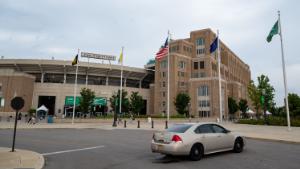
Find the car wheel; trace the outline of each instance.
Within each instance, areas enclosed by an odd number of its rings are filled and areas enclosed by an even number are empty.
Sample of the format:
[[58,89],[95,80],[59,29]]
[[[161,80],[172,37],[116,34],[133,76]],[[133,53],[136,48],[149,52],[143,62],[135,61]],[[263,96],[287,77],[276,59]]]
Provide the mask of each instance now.
[[243,139],[239,137],[239,138],[236,139],[234,144],[234,148],[233,151],[237,153],[239,153],[243,151],[244,144]]
[[190,151],[190,155],[189,155],[191,160],[193,161],[197,161],[201,159],[203,155],[203,146],[199,144],[194,144],[196,145],[193,145]]

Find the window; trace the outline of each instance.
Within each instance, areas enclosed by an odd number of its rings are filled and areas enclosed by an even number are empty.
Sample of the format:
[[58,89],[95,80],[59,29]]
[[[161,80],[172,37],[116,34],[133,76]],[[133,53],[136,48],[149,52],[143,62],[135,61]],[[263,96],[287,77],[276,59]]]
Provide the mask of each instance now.
[[202,78],[200,77],[205,77],[205,75],[206,77],[205,72],[200,72],[199,77]]
[[196,45],[199,46],[201,46],[205,44],[204,38],[198,38],[196,41]]
[[209,95],[208,86],[204,85],[205,86],[200,86],[198,89],[198,96],[208,96]]
[[210,111],[199,111],[199,117],[210,117]]
[[185,62],[183,61],[179,61],[178,66],[180,69],[184,69],[185,67]]
[[197,70],[198,68],[198,62],[194,62],[194,69]]
[[196,128],[195,133],[214,133],[214,132],[210,124],[204,124]]
[[200,61],[200,69],[204,69],[204,61]]
[[166,68],[167,66],[167,62],[168,61],[165,60],[161,61],[160,66],[160,68]]
[[166,72],[162,72],[162,77],[166,77]]
[[205,53],[205,49],[203,48],[201,49],[197,49],[196,51],[197,55],[204,54]]
[[179,71],[178,72],[178,77],[184,77],[184,74],[186,73]]
[[167,130],[168,132],[183,133],[189,129],[192,125],[193,124],[176,124],[172,126],[168,129]]
[[227,130],[222,127],[218,125],[212,125],[212,127],[215,133],[227,133]]
[[164,100],[162,103],[163,108],[164,106],[165,108],[166,103]]
[[165,92],[162,92],[162,96],[165,97]]
[[198,104],[199,102],[199,107],[209,107],[210,105],[210,101],[208,100],[199,100]]
[[162,87],[165,87],[166,85],[164,80],[162,83]]

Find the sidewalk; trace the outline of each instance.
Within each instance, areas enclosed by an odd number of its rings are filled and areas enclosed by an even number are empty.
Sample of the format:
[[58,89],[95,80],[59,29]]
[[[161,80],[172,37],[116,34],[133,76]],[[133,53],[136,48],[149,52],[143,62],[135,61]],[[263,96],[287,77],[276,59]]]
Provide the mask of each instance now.
[[9,152],[12,150],[9,148],[0,147],[0,169],[6,169],[25,168],[30,168],[39,169],[43,168],[44,164],[44,158],[41,154],[34,152],[26,150],[24,150],[16,149],[15,152]]
[[[292,143],[300,143],[300,127],[292,127],[292,131],[288,131],[286,126],[274,126],[258,125],[236,124],[229,122],[223,122],[222,125],[233,132],[237,132],[246,137],[250,138],[270,140],[280,141]],[[51,124],[45,123],[38,123],[34,125],[30,125],[26,123],[18,123],[18,129],[24,129],[47,128],[72,128],[81,129],[88,128],[110,130],[117,129],[125,129],[148,130],[154,130],[152,131],[161,130],[165,130],[165,120],[161,119],[154,119],[154,128],[151,128],[151,123],[149,123],[144,119],[140,119],[140,128],[137,127],[137,120],[133,121],[127,120],[126,128],[124,128],[124,122],[120,123],[117,127],[112,127],[112,119],[105,119],[107,120],[102,120],[96,123],[55,123]],[[0,129],[12,129],[14,123],[2,122],[0,124]],[[173,120],[173,118],[168,125],[169,126],[175,123],[187,122],[189,121],[184,119],[182,120]]]

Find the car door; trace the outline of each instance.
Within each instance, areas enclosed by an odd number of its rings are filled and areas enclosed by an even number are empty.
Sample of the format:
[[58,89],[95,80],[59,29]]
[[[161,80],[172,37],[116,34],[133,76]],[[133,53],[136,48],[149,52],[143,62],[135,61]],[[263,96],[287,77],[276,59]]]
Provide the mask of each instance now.
[[217,134],[215,133],[214,132],[210,124],[201,124],[203,125],[199,125],[196,129],[195,132],[198,136],[198,140],[203,144],[205,153],[207,153],[212,152],[216,150],[216,144],[217,144],[216,140]]
[[217,136],[216,142],[216,146],[217,150],[227,149],[232,147],[233,141],[233,136],[230,134],[229,134],[227,130],[221,126],[216,124],[212,124],[212,127],[214,131]]

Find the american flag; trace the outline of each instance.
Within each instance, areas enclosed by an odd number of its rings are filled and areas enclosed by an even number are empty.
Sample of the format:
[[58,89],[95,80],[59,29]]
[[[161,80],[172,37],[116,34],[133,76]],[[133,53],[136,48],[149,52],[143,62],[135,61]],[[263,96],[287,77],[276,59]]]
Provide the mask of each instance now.
[[161,59],[165,56],[167,55],[165,54],[168,54],[169,47],[168,42],[168,37],[165,42],[165,43],[156,54],[156,59],[160,60]]

